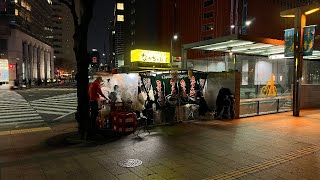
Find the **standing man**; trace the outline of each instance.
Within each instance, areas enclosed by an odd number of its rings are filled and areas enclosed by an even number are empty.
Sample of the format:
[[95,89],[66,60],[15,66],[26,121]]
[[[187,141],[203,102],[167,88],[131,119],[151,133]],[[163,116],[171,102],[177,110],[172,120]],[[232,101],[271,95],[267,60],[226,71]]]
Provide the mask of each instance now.
[[107,99],[105,95],[102,93],[101,89],[101,85],[100,85],[103,81],[101,76],[98,76],[94,82],[90,85],[89,90],[90,100],[91,118],[91,127],[94,132],[96,129],[96,119],[98,115],[99,108],[98,105],[98,101],[100,97],[100,94],[103,98]]

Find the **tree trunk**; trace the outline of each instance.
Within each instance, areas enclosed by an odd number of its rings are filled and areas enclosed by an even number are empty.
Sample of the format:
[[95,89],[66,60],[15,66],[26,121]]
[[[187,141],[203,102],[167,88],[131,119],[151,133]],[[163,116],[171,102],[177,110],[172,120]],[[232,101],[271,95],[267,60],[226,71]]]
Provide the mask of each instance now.
[[74,38],[74,50],[76,55],[77,63],[77,69],[78,73],[77,86],[78,108],[77,107],[78,113],[78,117],[77,117],[79,132],[82,139],[87,139],[88,135],[92,132],[90,120],[90,116],[89,111],[90,111],[89,102],[88,83],[89,85],[88,73],[89,59],[87,49],[87,31],[88,33],[87,27],[79,27],[75,33]]

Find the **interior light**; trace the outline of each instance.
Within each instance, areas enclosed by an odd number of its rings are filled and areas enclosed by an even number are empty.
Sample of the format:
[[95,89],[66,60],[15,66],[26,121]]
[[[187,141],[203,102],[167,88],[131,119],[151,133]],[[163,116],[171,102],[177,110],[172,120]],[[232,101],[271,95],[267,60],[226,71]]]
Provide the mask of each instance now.
[[310,10],[306,12],[305,11],[305,15],[307,15],[311,14],[320,10],[320,8],[316,8],[311,10]]
[[235,25],[234,25],[229,26],[233,29],[234,27],[235,29]]
[[294,18],[296,16],[294,15],[281,15],[281,17],[286,18]]

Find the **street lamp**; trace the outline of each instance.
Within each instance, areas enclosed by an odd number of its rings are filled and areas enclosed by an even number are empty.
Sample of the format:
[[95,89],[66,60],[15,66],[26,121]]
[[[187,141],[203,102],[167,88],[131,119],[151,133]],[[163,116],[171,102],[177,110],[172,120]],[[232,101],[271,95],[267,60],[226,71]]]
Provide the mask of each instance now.
[[173,37],[171,38],[170,53],[170,60],[171,66],[172,68],[173,58],[173,41],[176,41],[178,39],[178,35],[177,34],[173,35]]
[[280,12],[280,16],[284,18],[294,18],[294,63],[295,61],[294,66],[293,99],[293,116],[299,116],[300,112],[300,91],[302,78],[303,58],[303,29],[306,25],[306,15],[307,15],[311,14],[320,10],[320,4],[316,3],[316,4],[300,7]]
[[[234,28],[235,30],[235,27],[239,27],[237,28],[241,27],[240,28],[243,26],[239,25],[232,25],[230,26],[231,30],[231,35]],[[249,20],[245,22],[245,26],[248,27],[251,25],[253,20]],[[239,32],[235,32],[235,33],[239,33],[240,30],[237,31]]]

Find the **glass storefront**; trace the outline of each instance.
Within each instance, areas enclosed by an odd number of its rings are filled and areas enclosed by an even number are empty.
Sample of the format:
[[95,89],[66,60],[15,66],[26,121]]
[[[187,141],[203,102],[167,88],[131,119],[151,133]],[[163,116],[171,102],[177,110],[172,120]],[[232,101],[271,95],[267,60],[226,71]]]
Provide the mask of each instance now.
[[[237,71],[241,72],[242,78],[240,86],[240,117],[243,117],[257,115],[273,113],[292,110],[292,105],[291,101],[292,97],[293,63],[293,59],[269,59],[269,57],[253,56],[243,55],[225,54],[227,55],[203,60],[188,60],[188,67],[196,70],[208,72]],[[320,82],[319,76],[312,75],[312,83]],[[309,65],[313,68],[315,66]],[[314,73],[315,75],[316,69]]]

